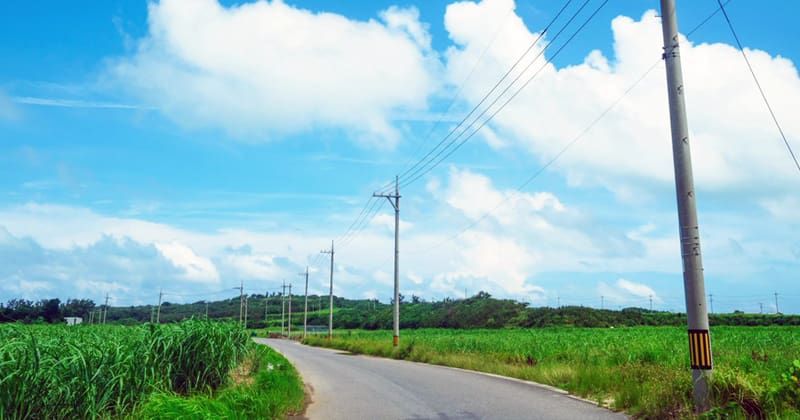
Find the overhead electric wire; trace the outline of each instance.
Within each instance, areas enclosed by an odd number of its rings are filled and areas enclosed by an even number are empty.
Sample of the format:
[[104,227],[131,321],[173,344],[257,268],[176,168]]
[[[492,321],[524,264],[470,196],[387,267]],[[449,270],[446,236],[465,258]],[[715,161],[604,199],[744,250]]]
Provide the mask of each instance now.
[[742,44],[727,13],[721,0],[717,0],[719,7],[735,40],[750,73],[769,112],[776,127],[779,132],[788,151],[796,167],[800,172],[800,163],[791,146],[775,114],[771,105],[745,52]]
[[[549,63],[549,59],[545,59],[545,63],[530,77],[494,112],[473,131],[465,138],[436,162],[409,180],[404,181],[401,186],[406,187],[432,170],[448,157],[456,151],[487,124],[501,111],[523,90],[528,86],[545,67]],[[551,40],[534,60],[510,83],[481,114],[476,117],[470,125],[449,144],[451,144],[463,134],[488,111],[527,70],[535,62],[555,40],[560,32]],[[563,50],[585,27],[608,2],[608,0],[604,0],[600,5],[559,48],[550,59],[551,60],[557,57]],[[578,11],[562,29],[562,32],[580,11],[580,8]],[[587,4],[585,2],[581,9]]]
[[[543,30],[537,36],[529,46],[503,75],[483,97],[455,127],[427,153],[413,165],[398,176],[402,178],[423,162],[443,144],[447,141],[447,139],[461,127],[481,106],[497,89],[506,79],[527,55],[538,43],[573,0],[567,0],[563,6]],[[591,0],[585,0],[584,3],[570,20],[571,21],[586,5]],[[388,187],[391,187],[391,183],[382,189],[384,190]]]
[[369,223],[376,214],[383,208],[387,201],[379,200],[380,204],[370,213],[368,213],[367,217],[363,218],[360,226],[354,231],[355,233],[345,240],[341,241],[341,245],[339,245],[339,250],[347,246],[353,241],[357,234],[361,232]]
[[[414,156],[418,154],[427,141],[433,134],[445,118],[449,113],[452,107],[460,96],[464,88],[473,75],[487,53],[495,43],[499,35],[502,31],[509,17],[514,11],[513,7],[506,13],[490,41],[486,45],[475,62],[465,78],[458,84],[458,88],[456,92],[450,99],[445,109],[438,118],[422,141],[420,141],[416,149],[410,158],[405,162],[404,167],[408,167]],[[395,181],[391,180],[378,190],[384,191],[393,185]],[[566,4],[568,4],[573,0],[568,0]]]
[[[519,193],[539,176],[582,138],[613,109],[637,86],[661,63],[661,59],[659,58],[607,108],[602,112],[574,138],[569,142],[551,159],[542,166],[522,183],[517,187],[513,194]],[[427,252],[437,248],[459,237],[467,231],[488,217],[514,196],[508,196],[499,202],[491,209],[469,224],[457,233],[430,248],[426,248],[423,252]],[[687,33],[687,36],[691,35],[698,30],[723,8],[719,7]],[[728,4],[731,0],[729,0],[724,4]]]

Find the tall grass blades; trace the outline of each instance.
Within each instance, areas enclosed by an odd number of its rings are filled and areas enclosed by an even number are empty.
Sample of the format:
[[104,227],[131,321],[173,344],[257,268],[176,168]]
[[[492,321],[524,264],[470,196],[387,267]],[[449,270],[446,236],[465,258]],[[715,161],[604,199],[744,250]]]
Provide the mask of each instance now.
[[56,419],[109,417],[128,412],[148,395],[157,391],[187,393],[199,390],[213,390],[223,384],[228,373],[244,355],[250,337],[238,325],[199,320],[189,320],[178,324],[131,327],[105,326],[40,326],[0,325],[0,418],[16,419],[29,418]]

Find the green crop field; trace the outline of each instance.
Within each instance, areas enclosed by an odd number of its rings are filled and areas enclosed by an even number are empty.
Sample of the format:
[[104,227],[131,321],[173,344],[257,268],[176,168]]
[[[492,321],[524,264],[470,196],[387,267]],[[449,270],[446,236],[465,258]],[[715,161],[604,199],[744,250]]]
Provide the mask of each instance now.
[[[263,396],[277,412],[262,411],[262,416],[278,415],[280,410],[296,409],[303,402],[302,386],[293,368],[277,353],[251,342],[249,334],[236,324],[199,320],[189,320],[177,324],[128,327],[122,326],[0,325],[0,418],[35,418],[50,419],[142,417],[165,417],[159,413],[192,407],[195,416],[203,406],[220,413],[219,401],[214,401],[218,394],[226,397],[220,401],[236,401],[246,394],[267,393],[269,383],[282,383],[281,395]],[[231,386],[231,376],[238,376],[240,382],[247,386]],[[268,362],[272,367],[270,377],[262,378]],[[247,367],[245,372],[235,373],[241,366]]]
[[[566,328],[477,330],[432,329],[404,330],[401,334],[401,345],[396,350],[391,347],[391,331],[339,331],[331,342],[323,337],[308,337],[307,344],[333,347],[353,352],[432,363],[494,373],[549,384],[633,415],[650,418],[691,417],[691,382],[686,329],[673,327],[604,328]],[[800,361],[800,327],[714,327],[712,333],[715,366],[713,384],[714,409],[710,415],[724,417],[757,417],[800,418]]]

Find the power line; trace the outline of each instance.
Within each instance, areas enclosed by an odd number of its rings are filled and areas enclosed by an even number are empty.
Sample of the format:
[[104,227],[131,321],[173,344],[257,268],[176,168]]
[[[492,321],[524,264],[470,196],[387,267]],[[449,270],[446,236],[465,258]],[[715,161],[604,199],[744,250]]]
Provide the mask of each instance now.
[[[481,106],[497,89],[538,43],[573,0],[568,0],[548,24],[537,36],[534,40],[505,73],[457,125],[425,155],[413,165],[398,176],[402,178],[411,172],[412,174],[416,172],[414,169],[419,167],[419,165],[426,161],[429,156],[438,150],[440,146],[446,142]],[[586,6],[590,0],[585,0],[584,3],[573,16],[567,24]],[[453,141],[451,141],[443,150],[450,146]],[[387,186],[391,189],[392,182]]]
[[[414,182],[432,170],[462,146],[479,130],[499,113],[520,91],[526,87],[539,72],[541,68],[530,78],[504,103],[482,123],[478,129],[474,131],[450,149],[459,139],[463,135],[469,131],[475,123],[479,121],[508,91],[511,87],[515,85],[530,67],[542,57],[546,51],[558,38],[588,4],[590,0],[586,0],[553,37],[512,81],[496,96],[492,102],[454,137],[441,149],[424,164],[409,174],[403,181],[400,186],[405,187]],[[513,69],[521,62],[533,46],[537,44],[549,27],[542,31],[531,46],[493,88],[453,130],[445,137],[444,141],[457,131],[488,98]],[[552,58],[555,58],[558,54],[585,26],[609,0],[605,0],[594,12],[562,46]],[[545,58],[545,65],[549,61]],[[444,153],[443,157],[439,158]]]
[[[476,134],[498,114],[532,82],[552,59],[555,59],[564,49],[586,26],[608,2],[608,0],[604,0],[600,5],[556,51],[550,59],[546,59],[543,65],[530,77],[504,102],[500,106],[496,111],[491,114],[474,130],[451,149],[435,163],[415,175],[409,180],[404,181],[400,186],[405,187],[416,181],[435,168],[454,153],[470,139]],[[561,33],[573,20],[586,4],[581,7],[542,50],[536,58],[528,64],[525,68],[494,100],[490,105],[481,112],[456,138],[452,140],[450,144],[454,142],[491,109],[497,102],[519,79],[544,53],[553,43]],[[446,149],[442,149],[434,158],[439,156]]]
[[741,42],[727,13],[721,0],[717,0],[719,7],[735,40],[750,73],[769,112],[776,127],[779,132],[788,151],[796,167],[800,172],[800,163],[787,139],[785,134],[777,118],[757,77],[745,52]]
[[[574,138],[569,142],[551,159],[535,172],[516,188],[512,195],[507,196],[499,202],[491,209],[472,222],[455,234],[441,242],[431,247],[417,253],[428,252],[456,239],[485,219],[497,210],[536,179],[549,167],[553,164],[565,153],[578,142],[598,123],[612,110],[637,86],[661,63],[660,57],[610,105],[602,112]],[[688,32],[687,36],[693,34],[703,26],[722,9],[717,8]],[[388,259],[373,267],[371,269],[377,268],[387,261]],[[728,0],[725,4],[729,3],[733,0]]]
[[[471,78],[488,51],[491,49],[497,39],[509,17],[514,11],[513,7],[506,14],[494,34],[491,40],[487,43],[465,78],[458,84],[458,88],[456,92],[450,99],[448,104],[445,109],[428,132],[423,141],[421,141],[412,156],[417,155],[427,141],[437,129],[458,99],[467,83]],[[391,180],[378,190],[383,190],[390,189],[393,184]],[[413,157],[405,161],[404,168],[407,168],[413,159]],[[573,0],[568,0],[566,4],[568,4]]]

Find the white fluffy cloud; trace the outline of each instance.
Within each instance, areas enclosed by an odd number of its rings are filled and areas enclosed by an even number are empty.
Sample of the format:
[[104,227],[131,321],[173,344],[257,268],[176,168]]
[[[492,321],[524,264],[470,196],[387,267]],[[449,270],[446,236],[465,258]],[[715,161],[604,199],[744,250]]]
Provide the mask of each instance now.
[[623,278],[619,278],[615,283],[611,285],[604,282],[599,283],[596,292],[608,302],[623,305],[627,304],[642,307],[652,298],[653,302],[658,303],[662,302],[661,297],[648,285],[627,280]]
[[154,243],[155,248],[176,267],[183,271],[183,276],[188,280],[192,281],[217,283],[219,280],[219,275],[214,265],[209,259],[198,256],[191,248],[177,241],[167,243]]
[[425,110],[428,95],[435,90],[438,60],[430,48],[430,38],[415,9],[392,7],[380,13],[381,20],[356,21],[337,14],[312,12],[288,5],[279,0],[258,2],[226,7],[213,0],[163,0],[148,7],[149,30],[146,38],[140,39],[134,55],[114,61],[110,71],[111,78],[176,121],[191,127],[221,127],[229,132],[255,139],[308,131],[316,127],[339,128],[354,134],[366,143],[390,146],[398,141],[398,134],[389,121],[390,112]]
[[[738,51],[728,44],[695,44],[682,37],[681,42],[694,164],[698,187],[708,189],[738,189],[768,186],[766,190],[795,188],[797,175]],[[623,16],[617,17],[611,23],[614,39],[614,57],[605,57],[599,50],[589,53],[583,63],[562,68],[547,64],[539,75],[491,124],[497,134],[545,160],[553,156],[612,103],[637,79],[658,60],[662,50],[660,22],[655,11],[648,11],[639,21]],[[574,183],[605,186],[620,193],[628,186],[651,182],[670,184],[672,179],[671,145],[663,63],[659,66],[589,133],[585,139],[561,158],[558,168]],[[515,6],[512,0],[485,0],[479,3],[459,2],[448,7],[445,22],[454,45],[446,53],[448,79],[454,84],[463,79],[492,35],[493,24]],[[793,118],[792,111],[800,107],[800,78],[792,61],[762,51],[748,50],[748,54],[790,139],[800,139],[800,119]],[[474,80],[496,81],[535,38],[536,34],[519,19],[511,19],[476,70]],[[490,86],[473,82],[464,86],[464,96],[470,104],[477,103]],[[521,80],[525,80],[541,66],[535,63]],[[538,46],[528,57],[538,54]]]

